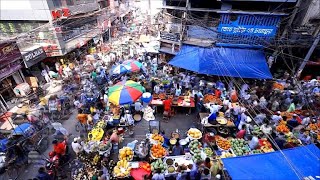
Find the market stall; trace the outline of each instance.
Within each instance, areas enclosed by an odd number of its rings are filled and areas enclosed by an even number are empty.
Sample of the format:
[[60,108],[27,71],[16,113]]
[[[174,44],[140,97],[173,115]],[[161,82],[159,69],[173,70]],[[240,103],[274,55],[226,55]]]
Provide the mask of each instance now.
[[162,94],[153,94],[153,98],[150,104],[153,106],[157,107],[159,106],[163,106],[163,101],[167,99],[172,99],[172,105],[171,105],[175,111],[175,108],[187,108],[189,113],[189,115],[194,107],[195,109],[195,103],[193,98],[192,97],[184,96],[175,97],[172,95],[168,95],[164,93],[160,93]]

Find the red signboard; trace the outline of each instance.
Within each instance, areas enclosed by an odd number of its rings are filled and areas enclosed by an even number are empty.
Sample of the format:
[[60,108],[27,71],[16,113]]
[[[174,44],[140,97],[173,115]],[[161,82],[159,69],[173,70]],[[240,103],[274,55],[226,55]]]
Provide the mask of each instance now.
[[0,67],[1,67],[5,66],[14,61],[20,58],[21,56],[20,50],[19,49],[16,43],[17,42],[9,41],[11,42],[7,42],[0,44]]
[[53,20],[55,20],[61,18],[66,18],[70,16],[71,16],[70,10],[67,8],[64,8],[60,9],[51,11],[51,13]]

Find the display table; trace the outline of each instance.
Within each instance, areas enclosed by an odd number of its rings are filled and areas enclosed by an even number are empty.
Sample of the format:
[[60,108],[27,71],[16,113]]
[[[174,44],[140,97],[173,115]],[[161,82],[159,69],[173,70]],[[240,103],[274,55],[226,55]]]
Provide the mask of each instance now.
[[[188,108],[189,110],[189,114],[191,114],[191,109],[195,107],[195,103],[193,98],[190,98],[190,102],[186,102],[184,99],[180,98],[176,101],[178,102],[175,104],[172,103],[172,107],[175,108],[181,107],[182,108]],[[163,106],[163,101],[165,100],[157,99],[153,99],[150,104],[153,106],[157,107],[158,106]],[[156,111],[157,113],[157,109],[156,107]]]

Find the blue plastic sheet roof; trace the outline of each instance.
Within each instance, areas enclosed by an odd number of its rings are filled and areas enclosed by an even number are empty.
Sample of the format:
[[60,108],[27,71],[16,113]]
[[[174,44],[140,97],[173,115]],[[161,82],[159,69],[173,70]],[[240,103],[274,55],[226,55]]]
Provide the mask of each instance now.
[[267,65],[264,53],[258,50],[241,49],[231,48],[223,48],[221,47],[207,48],[183,45],[179,53],[168,63],[171,65],[196,72],[202,74],[222,76],[239,77],[245,78],[268,79],[272,79],[272,76]]
[[296,180],[303,179],[306,177],[312,177],[315,179],[320,179],[316,177],[320,175],[320,149],[313,144],[312,145],[304,146],[285,150],[281,151],[283,152],[277,151],[271,153],[252,155],[239,157],[229,158],[222,159],[225,167],[228,172],[233,180]]

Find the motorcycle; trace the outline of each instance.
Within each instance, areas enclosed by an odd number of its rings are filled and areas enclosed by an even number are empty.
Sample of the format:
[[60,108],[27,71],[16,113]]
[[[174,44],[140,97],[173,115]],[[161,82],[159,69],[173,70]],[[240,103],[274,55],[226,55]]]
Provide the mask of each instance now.
[[45,167],[48,173],[52,178],[54,180],[58,179],[62,174],[64,168],[63,167],[68,161],[69,160],[68,151],[68,146],[66,140],[62,141],[62,142],[65,146],[66,151],[65,155],[61,156],[53,151],[48,154],[49,156],[49,158],[45,159],[46,161],[47,162]]

